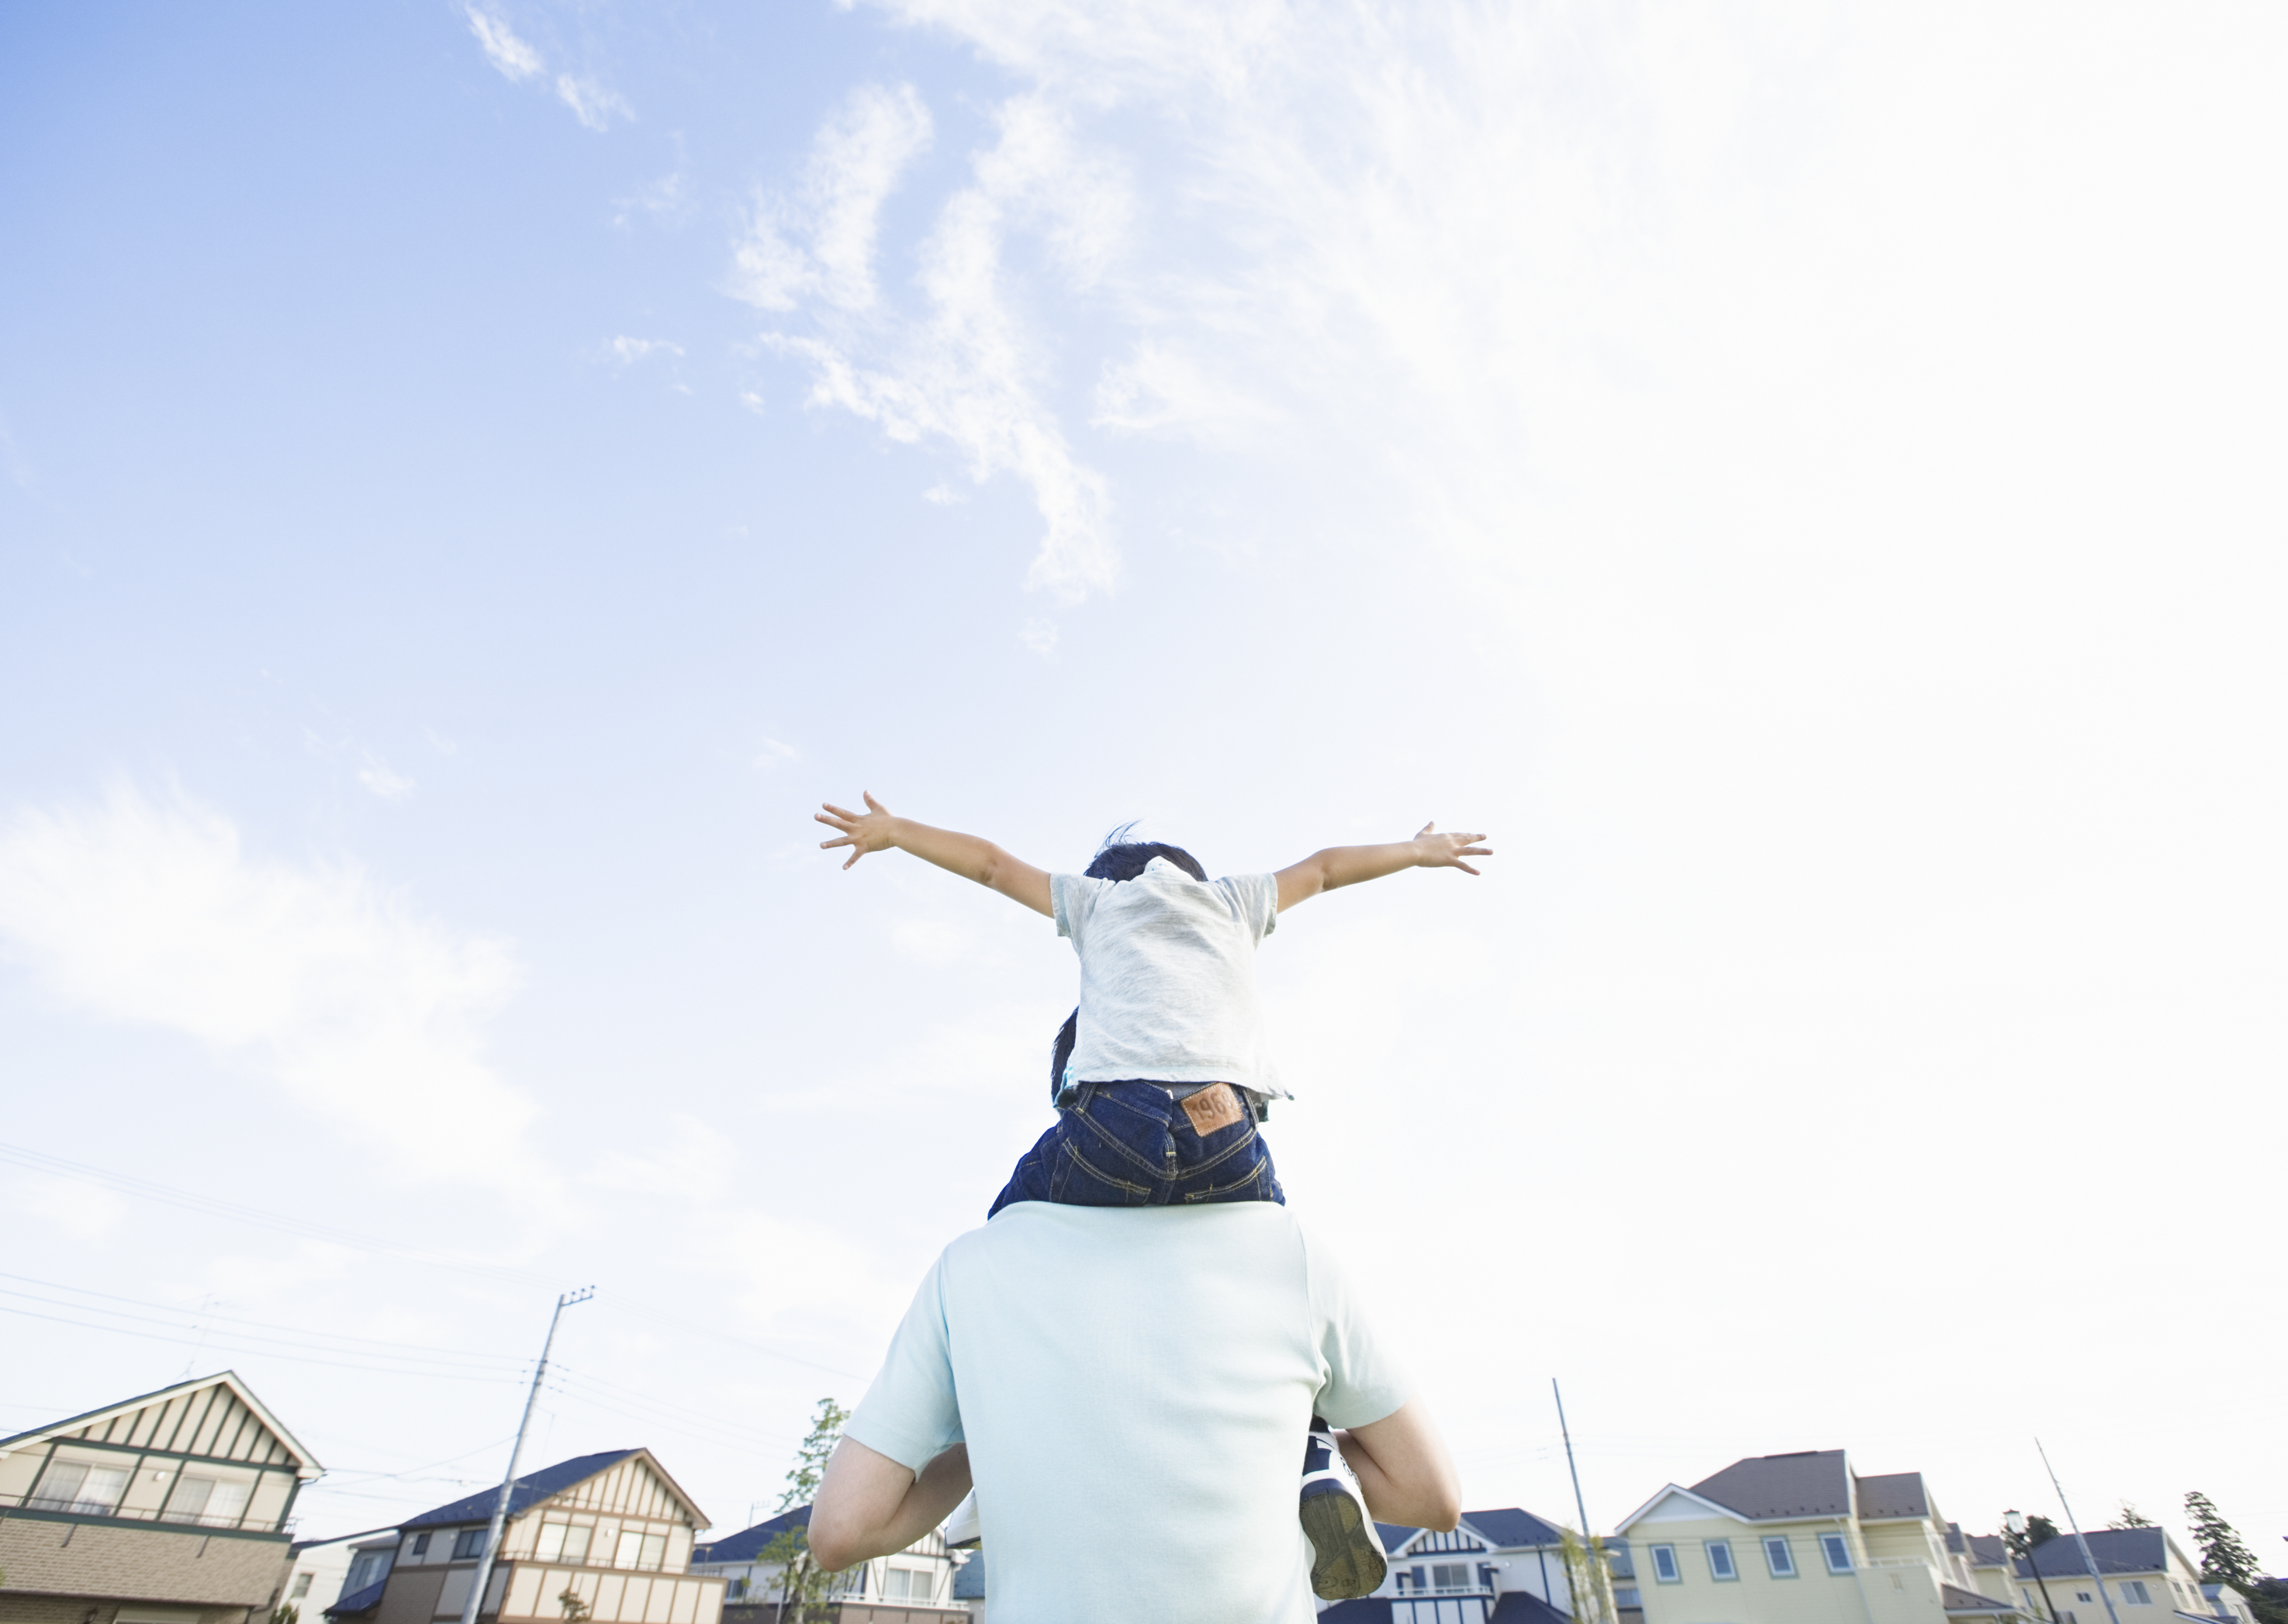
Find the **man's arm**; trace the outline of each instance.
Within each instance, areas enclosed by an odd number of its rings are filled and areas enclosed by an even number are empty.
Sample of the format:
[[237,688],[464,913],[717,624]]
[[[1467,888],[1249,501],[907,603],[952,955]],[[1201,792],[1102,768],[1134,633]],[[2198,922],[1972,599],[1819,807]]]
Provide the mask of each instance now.
[[1048,875],[980,837],[941,829],[894,816],[869,793],[863,796],[869,812],[858,814],[827,803],[815,820],[840,831],[840,837],[820,843],[823,850],[848,845],[854,850],[843,867],[846,870],[869,852],[897,848],[981,883],[1044,915],[1054,916]]
[[814,1501],[808,1527],[808,1546],[822,1569],[836,1573],[869,1559],[902,1550],[940,1525],[973,1486],[965,1444],[956,1444],[929,1462],[918,1477],[905,1466],[846,1436],[836,1446]]
[[1410,1400],[1394,1414],[1377,1422],[1336,1433],[1337,1442],[1357,1477],[1370,1510],[1378,1521],[1442,1532],[1455,1528],[1460,1514],[1459,1480],[1443,1438],[1417,1400]]
[[1323,891],[1377,878],[1414,867],[1452,867],[1474,875],[1480,871],[1461,860],[1465,857],[1491,855],[1490,850],[1475,844],[1486,837],[1480,834],[1436,834],[1434,824],[1426,824],[1412,841],[1325,849],[1276,874],[1278,911],[1283,911]]

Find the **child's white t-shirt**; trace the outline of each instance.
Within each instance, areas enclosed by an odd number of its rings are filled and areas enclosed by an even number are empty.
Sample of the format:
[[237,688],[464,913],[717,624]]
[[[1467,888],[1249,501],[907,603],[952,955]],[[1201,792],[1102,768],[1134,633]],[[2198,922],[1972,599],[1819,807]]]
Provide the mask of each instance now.
[[1139,876],[1123,883],[1065,874],[1050,876],[1058,933],[1072,939],[1082,967],[1076,1044],[1065,1073],[1066,1082],[1144,1080],[1172,1083],[1229,1082],[1274,1097],[1290,1097],[1279,1086],[1264,1035],[1253,961],[1258,942],[1276,927],[1277,882],[1271,873],[1198,882],[1164,858],[1154,858]]

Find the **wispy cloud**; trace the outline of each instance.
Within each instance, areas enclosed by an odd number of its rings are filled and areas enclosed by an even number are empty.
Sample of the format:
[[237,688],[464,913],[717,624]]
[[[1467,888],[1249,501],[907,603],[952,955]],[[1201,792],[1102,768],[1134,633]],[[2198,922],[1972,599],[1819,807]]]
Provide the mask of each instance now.
[[359,783],[370,793],[385,800],[402,799],[411,795],[417,786],[415,780],[399,774],[378,758],[369,754],[356,774]]
[[1027,582],[1069,602],[1112,588],[1119,576],[1108,482],[1076,456],[1044,393],[1046,348],[1021,313],[1005,275],[1005,241],[1016,229],[1037,234],[1074,286],[1089,286],[1104,274],[1128,224],[1127,192],[1121,170],[1075,145],[1064,115],[1039,99],[1017,98],[997,112],[997,141],[973,160],[970,180],[946,201],[916,254],[919,310],[886,309],[874,273],[884,202],[930,135],[929,115],[911,89],[865,86],[818,134],[798,186],[785,198],[765,198],[735,255],[731,292],[764,310],[812,313],[813,331],[769,335],[772,347],[810,366],[813,405],[846,408],[902,442],[944,440],[963,456],[976,483],[1010,473],[1029,487],[1046,527]]
[[551,1200],[557,1183],[521,1143],[536,1107],[483,1062],[483,1024],[521,978],[508,945],[426,919],[354,864],[251,858],[228,820],[178,795],[155,801],[123,786],[99,804],[25,808],[0,828],[0,953],[23,965],[58,1002],[99,1018],[166,1027],[255,1065],[297,1102],[336,1121],[415,1174],[509,1189],[528,1201]]
[[537,51],[512,32],[506,22],[473,6],[465,12],[472,31],[479,41],[489,63],[513,83],[520,83],[544,71]]
[[605,347],[608,353],[619,364],[624,366],[640,361],[655,354],[670,354],[679,357],[686,353],[681,345],[670,341],[644,339],[626,336],[618,336],[610,340]]
[[635,112],[622,96],[589,78],[560,74],[554,83],[558,96],[586,128],[600,132],[608,131],[614,117],[633,122]]

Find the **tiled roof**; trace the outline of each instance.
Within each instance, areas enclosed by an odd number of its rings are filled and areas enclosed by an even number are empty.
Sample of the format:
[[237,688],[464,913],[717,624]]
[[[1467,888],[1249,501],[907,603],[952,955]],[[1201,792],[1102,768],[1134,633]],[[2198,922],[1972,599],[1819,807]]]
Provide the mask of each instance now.
[[1940,1587],[1942,1606],[1948,1613],[1968,1612],[2013,1612],[2016,1611],[2013,1604],[1990,1598],[1942,1580]]
[[690,1559],[694,1565],[717,1565],[753,1561],[765,1548],[782,1533],[791,1527],[806,1527],[812,1508],[804,1505],[719,1540],[695,1546]]
[[341,1597],[322,1611],[330,1618],[344,1617],[369,1612],[379,1604],[387,1582],[386,1576],[356,1592]]
[[1500,1596],[1490,1616],[1490,1624],[1573,1624],[1568,1615],[1530,1592],[1520,1590],[1508,1592]]
[[1855,1477],[1859,1516],[1862,1519],[1925,1517],[1929,1515],[1928,1499],[1919,1472],[1909,1472]]
[[1367,1596],[1338,1602],[1316,1614],[1317,1624],[1391,1624],[1392,1606],[1390,1597]]
[[[574,1458],[517,1478],[508,1514],[515,1517],[534,1505],[604,1470],[615,1463],[639,1452],[632,1449],[606,1452]],[[498,1486],[495,1485],[418,1516],[400,1525],[405,1529],[489,1522],[498,1497]]]
[[[2161,1529],[2149,1526],[2117,1530],[2107,1529],[2086,1531],[2085,1535],[2100,1574],[2165,1572],[2166,1550]],[[2087,1576],[2089,1573],[2072,1533],[2066,1533],[2034,1549],[2030,1564],[2022,1558],[2014,1565],[2019,1577],[2032,1577],[2037,1572],[2045,1578]]]
[[956,1570],[951,1594],[954,1600],[961,1601],[987,1599],[984,1559],[981,1550],[971,1551],[968,1561]]
[[1414,1526],[1377,1522],[1375,1525],[1386,1551],[1394,1549],[1421,1531]]
[[1998,1535],[1972,1535],[1966,1539],[1973,1563],[1981,1566],[2007,1566],[2010,1560],[2006,1541]]
[[1560,1541],[1559,1531],[1553,1525],[1517,1507],[1464,1512],[1461,1522],[1496,1547],[1511,1549],[1557,1545]]
[[1692,1492],[1752,1520],[1794,1516],[1842,1516],[1849,1511],[1844,1450],[1837,1449],[1743,1459],[1691,1486]]

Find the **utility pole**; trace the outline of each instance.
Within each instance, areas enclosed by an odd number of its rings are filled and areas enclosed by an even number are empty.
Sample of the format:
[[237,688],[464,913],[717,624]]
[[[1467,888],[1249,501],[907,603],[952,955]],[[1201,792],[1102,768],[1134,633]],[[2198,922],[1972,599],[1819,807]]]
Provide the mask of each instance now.
[[506,1474],[499,1489],[474,1580],[461,1614],[460,1624],[476,1624],[494,1567],[511,1503],[521,1452],[547,1366],[554,1334],[564,1308],[589,1301],[595,1293],[592,1287],[559,1296],[513,1445]]
[[2037,1446],[2068,1520],[2085,1566],[2106,1608],[2111,1624],[2120,1624],[2119,1616],[2083,1534],[2080,1531],[2045,1450],[2037,1437]]
[[[1561,1394],[1557,1379],[1553,1377],[1553,1393],[1555,1398],[1571,1479],[1577,1501],[1577,1512],[1581,1521],[1581,1536],[1585,1549],[1591,1533],[1580,1486],[1568,1427],[1562,1406]],[[474,1624],[472,1620],[465,1620],[465,1624]]]

